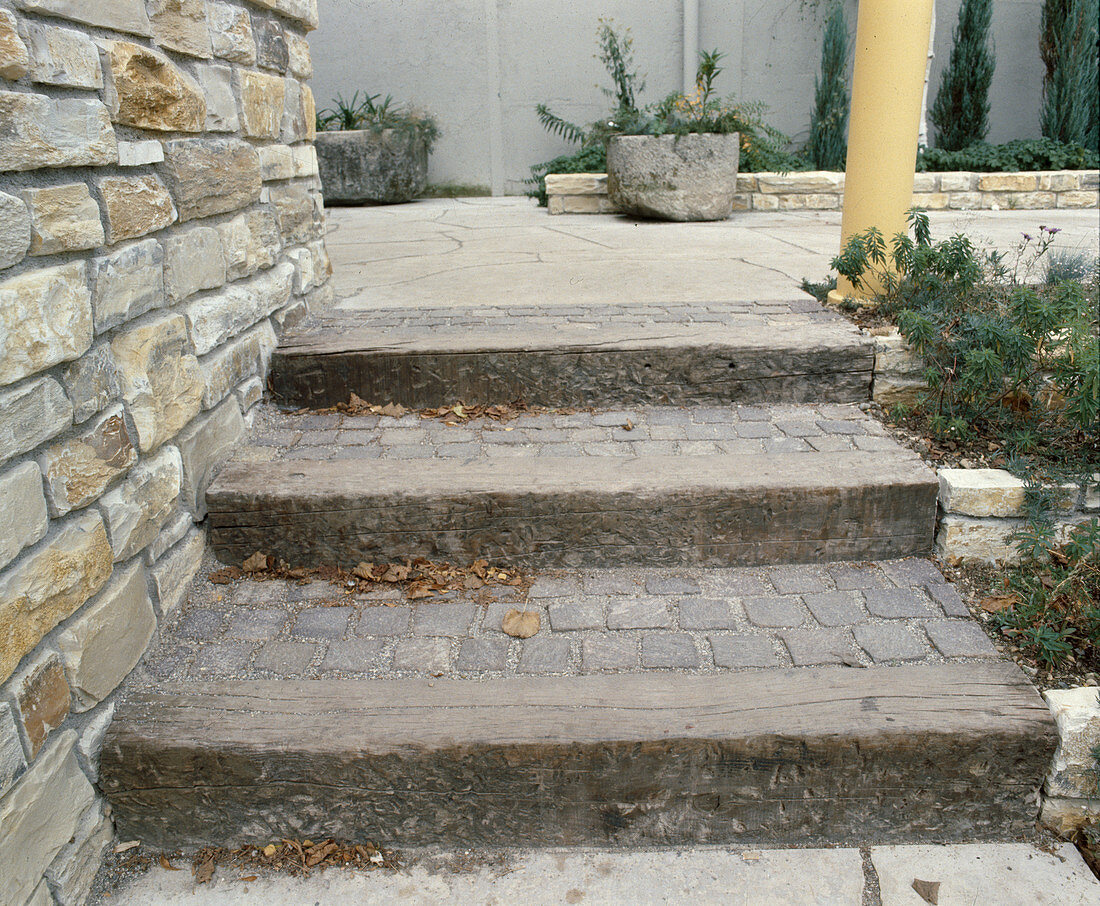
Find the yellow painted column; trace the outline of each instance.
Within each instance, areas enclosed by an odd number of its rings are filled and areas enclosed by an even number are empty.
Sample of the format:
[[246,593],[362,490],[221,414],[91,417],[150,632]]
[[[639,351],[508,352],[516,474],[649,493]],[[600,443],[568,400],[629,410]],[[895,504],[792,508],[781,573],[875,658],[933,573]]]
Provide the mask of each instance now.
[[[859,0],[843,210],[841,248],[851,236],[877,226],[889,245],[894,235],[907,230],[906,213],[911,206],[930,25],[934,0]],[[843,277],[830,299],[860,296]],[[872,293],[882,287],[870,286]]]

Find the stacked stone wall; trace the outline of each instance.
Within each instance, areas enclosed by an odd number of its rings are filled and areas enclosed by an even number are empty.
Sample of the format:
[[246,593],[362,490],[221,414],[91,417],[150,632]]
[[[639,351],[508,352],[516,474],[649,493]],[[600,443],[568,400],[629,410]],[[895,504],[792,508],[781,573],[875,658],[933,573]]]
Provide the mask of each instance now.
[[178,604],[204,553],[203,492],[212,470],[245,432],[280,330],[327,300],[330,268],[322,237],[322,201],[312,140],[315,120],[307,33],[316,26],[316,0],[0,0],[0,903],[80,903],[113,831],[96,787],[98,751],[120,684],[142,655],[160,623]]
[[[913,206],[929,210],[1016,210],[1070,208],[1096,208],[1100,202],[1100,172],[1093,170],[996,173],[955,172],[915,174]],[[808,172],[739,174],[734,211],[838,210],[843,207],[844,173],[824,171]],[[614,213],[614,208],[607,197],[606,174],[558,174],[546,176],[549,214]]]

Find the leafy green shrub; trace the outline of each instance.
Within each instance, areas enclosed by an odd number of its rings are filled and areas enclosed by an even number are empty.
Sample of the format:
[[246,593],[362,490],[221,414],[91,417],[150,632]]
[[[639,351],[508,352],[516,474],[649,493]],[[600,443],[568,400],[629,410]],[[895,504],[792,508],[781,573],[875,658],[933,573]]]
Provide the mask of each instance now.
[[806,149],[808,158],[816,169],[841,171],[845,168],[847,145],[847,125],[850,105],[846,75],[848,52],[848,36],[847,23],[843,5],[837,2],[827,20],[824,33],[820,76],[815,81],[815,104],[811,115],[810,134]]
[[317,131],[334,131],[367,130],[378,132],[391,129],[401,132],[411,132],[425,142],[429,152],[440,133],[434,117],[395,103],[389,94],[380,102],[380,94],[368,95],[360,102],[358,90],[350,100],[345,100],[341,94],[337,94],[332,106],[318,111],[316,118]]
[[917,158],[917,172],[973,171],[988,172],[1093,169],[1100,167],[1100,154],[1079,144],[1065,143],[1047,138],[1016,140],[997,145],[978,142],[958,151],[948,151],[944,149],[922,149]]
[[[695,88],[687,93],[672,93],[657,103],[638,108],[637,97],[645,86],[634,67],[633,42],[628,29],[620,35],[609,20],[601,19],[598,27],[599,54],[614,87],[600,89],[613,103],[608,116],[585,126],[565,120],[543,104],[536,105],[536,114],[546,131],[580,147],[577,153],[534,165],[527,183],[531,188],[527,195],[546,205],[545,174],[556,172],[602,172],[606,167],[605,147],[607,139],[616,134],[637,134],[740,133],[741,154],[739,168],[744,171],[808,169],[807,163],[784,150],[790,139],[765,121],[767,106],[757,102],[737,102],[732,98],[720,99],[714,95],[714,82],[722,70],[718,65],[723,55],[717,50],[701,53]],[[556,169],[582,165],[592,169]]]
[[1044,136],[1061,141],[1077,143],[1094,150],[1100,150],[1099,98],[1097,44],[1098,17],[1100,13],[1099,0],[1044,0],[1041,21],[1040,53],[1045,67],[1041,129]]
[[988,95],[995,65],[989,34],[993,0],[962,0],[957,24],[953,32],[953,44],[948,64],[929,116],[935,127],[935,142],[938,147],[953,151],[962,149],[985,138],[989,128],[988,117],[990,107]]

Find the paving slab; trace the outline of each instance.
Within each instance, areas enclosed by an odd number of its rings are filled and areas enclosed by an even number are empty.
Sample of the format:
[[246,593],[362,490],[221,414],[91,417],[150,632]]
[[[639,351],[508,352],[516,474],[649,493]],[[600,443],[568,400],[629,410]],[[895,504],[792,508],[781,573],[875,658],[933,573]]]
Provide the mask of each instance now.
[[871,848],[871,860],[878,875],[882,906],[927,906],[928,902],[913,889],[914,879],[939,883],[938,906],[975,906],[983,903],[1010,906],[1093,906],[1100,901],[1100,881],[1091,872],[1074,846],[1063,843],[1046,852],[1030,844],[998,844],[945,846],[915,845]]
[[[159,867],[131,880],[102,903],[114,906],[178,906],[252,906],[256,903],[279,906],[405,903],[415,906],[442,904],[630,904],[648,906],[685,903],[748,906],[859,906],[864,880],[859,851],[854,849],[732,850],[705,847],[685,850],[653,850],[626,853],[584,849],[523,851],[501,854],[440,853],[424,857],[406,871],[354,874],[331,868],[301,879],[266,875],[247,882],[221,871],[210,884],[196,886],[189,871],[171,872]],[[450,866],[472,862],[474,866],[464,871]]]

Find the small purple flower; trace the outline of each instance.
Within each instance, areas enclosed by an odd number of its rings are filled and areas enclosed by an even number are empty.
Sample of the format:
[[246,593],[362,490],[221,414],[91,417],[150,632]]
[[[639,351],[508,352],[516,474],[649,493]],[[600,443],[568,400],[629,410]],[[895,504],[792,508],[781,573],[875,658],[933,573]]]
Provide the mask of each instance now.
[[1028,242],[1032,241],[1033,237],[1029,234],[1025,232],[1026,233],[1022,233],[1023,239]]
[[1061,228],[1051,228],[1047,231],[1049,232],[1051,236],[1053,236],[1058,233],[1061,232]]

